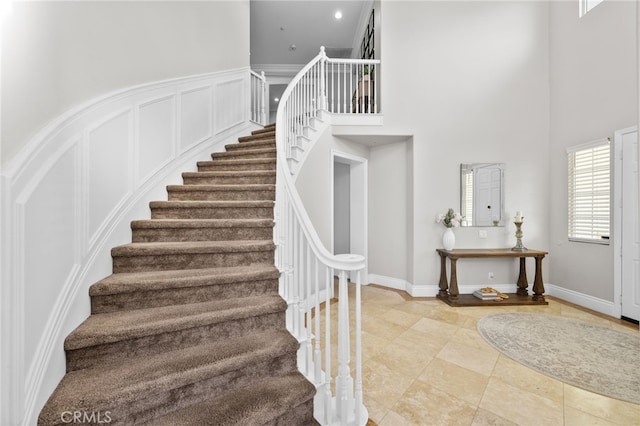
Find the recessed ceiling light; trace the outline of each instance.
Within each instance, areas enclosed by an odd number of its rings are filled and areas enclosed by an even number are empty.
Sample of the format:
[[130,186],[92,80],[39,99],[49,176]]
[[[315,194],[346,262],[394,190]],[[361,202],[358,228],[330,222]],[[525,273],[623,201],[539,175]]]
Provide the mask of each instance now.
[[275,98],[274,99],[275,102],[279,102],[279,98],[277,97]]
[[341,11],[336,11],[334,15],[335,19],[340,20],[342,17],[343,16]]

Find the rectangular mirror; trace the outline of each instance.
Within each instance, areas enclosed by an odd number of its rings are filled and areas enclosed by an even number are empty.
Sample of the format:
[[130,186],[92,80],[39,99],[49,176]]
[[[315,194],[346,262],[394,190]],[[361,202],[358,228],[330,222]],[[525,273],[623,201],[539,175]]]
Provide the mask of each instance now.
[[460,187],[461,201],[460,212],[463,217],[461,226],[504,226],[504,177],[505,163],[472,163],[460,165]]

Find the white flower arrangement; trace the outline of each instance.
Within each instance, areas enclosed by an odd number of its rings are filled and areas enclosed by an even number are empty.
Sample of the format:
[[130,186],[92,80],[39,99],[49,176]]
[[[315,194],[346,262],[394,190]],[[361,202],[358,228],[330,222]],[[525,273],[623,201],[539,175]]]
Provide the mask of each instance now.
[[441,214],[437,215],[436,219],[436,223],[443,223],[444,226],[448,228],[459,227],[462,219],[463,219],[459,212],[454,211],[452,208],[449,208],[446,214]]

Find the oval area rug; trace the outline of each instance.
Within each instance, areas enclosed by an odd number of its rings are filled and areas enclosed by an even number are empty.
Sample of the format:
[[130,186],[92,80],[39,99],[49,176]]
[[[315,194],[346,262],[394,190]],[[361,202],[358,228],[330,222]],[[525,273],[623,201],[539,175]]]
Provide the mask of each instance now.
[[478,332],[495,349],[520,363],[541,373],[561,381],[589,391],[640,405],[640,369],[637,364],[640,357],[640,335],[622,332],[581,321],[551,315],[519,313],[504,313],[490,315],[481,319],[477,326]]

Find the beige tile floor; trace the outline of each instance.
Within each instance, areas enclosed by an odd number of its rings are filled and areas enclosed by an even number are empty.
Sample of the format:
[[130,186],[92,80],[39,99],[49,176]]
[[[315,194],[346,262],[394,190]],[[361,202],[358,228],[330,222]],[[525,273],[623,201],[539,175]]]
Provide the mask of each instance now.
[[[434,298],[412,298],[405,293],[371,285],[362,287],[363,349],[363,374],[364,400],[371,420],[380,426],[431,425],[530,425],[541,426],[640,425],[640,406],[588,392],[538,373],[512,360],[490,347],[476,331],[477,321],[488,314],[511,311],[545,313],[583,320],[638,335],[638,327],[604,316],[556,299],[548,298],[549,306],[485,307],[453,308]],[[332,303],[332,317],[336,319],[337,311]]]

